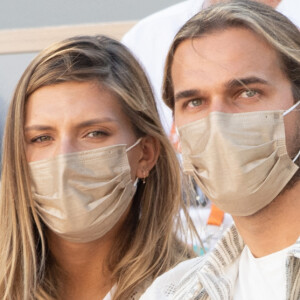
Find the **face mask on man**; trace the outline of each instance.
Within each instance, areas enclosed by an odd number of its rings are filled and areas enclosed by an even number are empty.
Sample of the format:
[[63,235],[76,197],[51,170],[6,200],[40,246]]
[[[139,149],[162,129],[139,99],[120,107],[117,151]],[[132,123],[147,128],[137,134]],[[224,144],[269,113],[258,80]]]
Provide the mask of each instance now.
[[300,151],[292,161],[287,152],[285,139],[284,116],[300,105],[300,101],[286,111],[264,111],[244,113],[232,113],[212,112],[205,118],[183,126],[179,128],[180,140],[182,149],[183,167],[185,173],[192,175],[206,196],[221,209],[233,215],[240,216],[248,216],[255,213],[267,205],[280,193],[296,172],[299,167],[294,163],[300,155]]
[[69,241],[83,243],[93,241],[100,238],[113,228],[120,219],[128,207],[135,193],[138,179],[138,177],[134,183],[131,178],[131,171],[127,156],[127,152],[137,145],[141,139],[139,139],[136,143],[126,149],[126,145],[115,145],[92,150],[65,154],[50,159],[29,163],[32,180],[32,192],[37,211],[44,223],[56,234]]

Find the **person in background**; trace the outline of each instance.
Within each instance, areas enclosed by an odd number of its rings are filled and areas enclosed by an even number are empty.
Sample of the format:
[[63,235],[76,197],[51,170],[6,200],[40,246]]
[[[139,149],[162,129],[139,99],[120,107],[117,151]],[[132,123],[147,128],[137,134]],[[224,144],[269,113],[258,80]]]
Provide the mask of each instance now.
[[192,176],[203,191],[218,207],[232,215],[235,223],[225,234],[212,252],[205,256],[181,264],[158,279],[140,299],[185,299],[242,300],[246,299],[299,300],[300,290],[300,104],[300,31],[288,19],[268,6],[253,1],[234,1],[210,7],[197,14],[185,24],[175,37],[167,58],[164,81],[163,96],[166,103],[174,112],[174,119],[179,132],[183,156],[183,170]]
[[[28,67],[19,81],[11,103],[5,129],[2,180],[0,199],[0,296],[1,300],[46,299],[102,299],[109,300],[138,299],[143,291],[156,277],[182,261],[194,255],[178,237],[181,223],[178,213],[185,210],[182,199],[180,170],[175,153],[161,125],[150,86],[142,69],[125,47],[115,40],[103,36],[89,37],[71,38],[51,46],[40,53]],[[185,233],[181,232],[181,240]]]

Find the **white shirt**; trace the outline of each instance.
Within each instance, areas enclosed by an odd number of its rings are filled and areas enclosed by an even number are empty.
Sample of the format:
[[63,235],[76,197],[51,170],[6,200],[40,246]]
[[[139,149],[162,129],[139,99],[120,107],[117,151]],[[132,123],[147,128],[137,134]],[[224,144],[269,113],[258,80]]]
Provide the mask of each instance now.
[[[149,282],[148,282],[144,284],[146,285],[138,286],[135,289],[135,290],[129,298],[128,300],[136,300],[140,299],[141,294],[145,291],[145,286],[146,288],[149,284]],[[112,288],[102,300],[112,300],[115,293],[117,289],[117,285],[115,284]]]
[[[157,278],[142,296],[140,300],[208,300],[217,300],[242,299],[235,296],[239,273],[239,262],[245,245],[235,226],[232,226],[223,236],[214,250],[207,255],[183,262],[174,268]],[[300,235],[297,241],[287,249],[280,251],[286,253],[273,253],[278,257],[274,257],[273,254],[262,259],[262,261],[274,258],[276,265],[278,258],[281,262],[278,265],[282,264],[282,259],[285,259],[284,269],[279,271],[284,274],[275,275],[275,280],[280,282],[281,289],[275,293],[282,293],[282,286],[284,286],[286,297],[280,299],[299,300],[300,290]],[[261,290],[256,283],[253,289],[254,297],[246,298],[253,300],[261,299],[268,300],[272,300],[277,298],[272,298],[273,286],[269,287],[268,296],[262,298],[259,294]],[[269,271],[265,273],[268,277],[263,279],[266,285],[270,276]],[[278,271],[282,266],[274,268]],[[277,239],[275,234],[274,239]],[[246,281],[249,280],[247,276]]]
[[[168,135],[173,121],[171,110],[163,103],[161,93],[163,78],[163,73],[165,61],[168,51],[176,34],[183,25],[194,15],[201,10],[204,0],[188,0],[167,8],[149,16],[136,24],[123,38],[122,42],[129,48],[144,67],[152,85],[158,109],[163,126]],[[289,18],[300,28],[300,0],[282,0],[276,9],[285,15]]]
[[286,299],[286,276],[285,272],[287,255],[289,248],[284,249],[278,252],[259,258],[255,258],[247,246],[243,250],[239,262],[239,272],[236,283],[233,300],[263,300],[267,299],[278,300],[282,300]]
[[142,296],[139,300],[172,300],[175,292],[177,288],[177,284],[182,280],[182,277],[190,271],[194,269],[198,266],[198,262],[202,260],[198,256],[197,258],[191,259],[183,262],[179,264],[173,269],[165,273],[151,284],[150,286]]

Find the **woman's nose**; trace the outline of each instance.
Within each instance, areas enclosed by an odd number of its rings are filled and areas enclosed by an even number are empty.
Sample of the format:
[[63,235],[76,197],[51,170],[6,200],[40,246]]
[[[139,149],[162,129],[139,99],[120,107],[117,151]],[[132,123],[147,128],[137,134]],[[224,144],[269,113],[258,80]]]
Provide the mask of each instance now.
[[68,137],[64,137],[59,140],[56,146],[55,153],[55,155],[66,154],[70,153],[77,152],[79,151],[78,147],[77,147],[75,142],[70,138]]

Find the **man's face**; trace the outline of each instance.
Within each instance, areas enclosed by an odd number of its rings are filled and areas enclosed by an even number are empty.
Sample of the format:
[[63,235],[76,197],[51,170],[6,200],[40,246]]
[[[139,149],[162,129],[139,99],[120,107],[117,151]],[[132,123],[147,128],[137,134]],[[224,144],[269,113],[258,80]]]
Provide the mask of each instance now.
[[[282,71],[277,53],[263,40],[251,31],[243,28],[230,28],[210,33],[200,38],[183,41],[176,50],[172,67],[172,77],[174,89],[175,100],[174,113],[176,126],[178,127],[205,117],[211,112],[216,111],[231,113],[237,113],[270,110],[286,110],[294,104],[290,81]],[[299,134],[299,113],[293,112],[284,118],[288,151],[291,157],[299,146],[299,141],[295,140]]]

